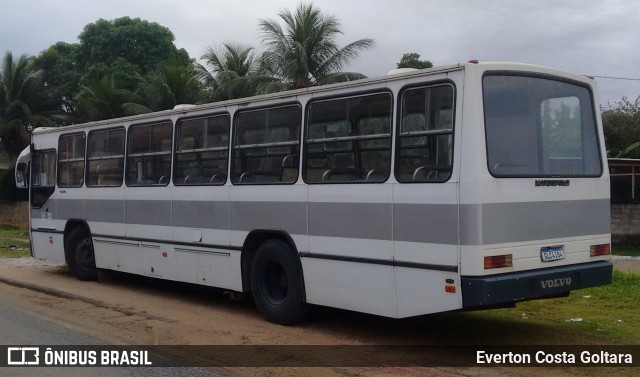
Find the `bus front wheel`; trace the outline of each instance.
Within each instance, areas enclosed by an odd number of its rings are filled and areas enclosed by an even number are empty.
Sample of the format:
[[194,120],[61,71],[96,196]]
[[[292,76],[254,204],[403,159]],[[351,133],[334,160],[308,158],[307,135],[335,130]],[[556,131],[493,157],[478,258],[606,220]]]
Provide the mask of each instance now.
[[251,287],[254,300],[259,311],[266,320],[277,324],[286,325],[300,321],[307,312],[307,305],[304,301],[303,281],[300,262],[287,244],[280,240],[273,239],[265,242],[258,248],[252,262],[251,273]]
[[81,280],[94,281],[98,279],[98,272],[96,267],[94,250],[92,240],[89,232],[82,227],[77,227],[70,232],[65,248],[65,253],[66,261],[73,275]]

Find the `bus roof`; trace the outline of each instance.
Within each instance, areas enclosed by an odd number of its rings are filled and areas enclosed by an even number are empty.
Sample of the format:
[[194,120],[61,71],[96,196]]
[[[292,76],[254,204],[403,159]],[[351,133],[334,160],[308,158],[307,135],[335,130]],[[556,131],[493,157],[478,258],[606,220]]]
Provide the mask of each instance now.
[[[194,111],[213,110],[228,106],[241,105],[246,105],[256,102],[282,98],[283,99],[305,94],[321,93],[327,91],[368,85],[377,83],[381,83],[433,74],[462,70],[468,67],[480,67],[484,69],[500,69],[538,71],[565,76],[569,73],[542,66],[523,63],[503,62],[479,62],[473,61],[468,63],[460,63],[417,70],[403,71],[391,70],[388,75],[340,83],[291,90],[274,93],[196,105],[188,104],[181,104],[172,109],[155,112],[78,124],[62,127],[40,127],[33,130],[32,134],[41,134],[55,132],[62,130],[66,131],[77,128],[83,128],[107,125],[117,123],[131,123],[159,117],[184,114]],[[574,76],[578,79],[584,79],[584,77]]]

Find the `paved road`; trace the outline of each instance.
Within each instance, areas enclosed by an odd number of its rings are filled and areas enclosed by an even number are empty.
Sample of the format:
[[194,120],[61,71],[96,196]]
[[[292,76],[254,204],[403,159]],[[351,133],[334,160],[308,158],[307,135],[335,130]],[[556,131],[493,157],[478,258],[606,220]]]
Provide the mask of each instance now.
[[[16,299],[4,296],[0,302],[0,344],[21,346],[38,345],[98,345],[105,344],[101,340],[64,327],[23,309],[10,304]],[[48,367],[44,368],[24,367],[12,367],[8,368],[0,368],[0,376],[33,377],[63,376],[68,377],[123,377],[143,376],[175,377],[190,376],[201,377],[220,376],[222,375],[207,369],[197,368],[128,368],[120,367],[116,368],[106,367],[98,368],[76,367]]]

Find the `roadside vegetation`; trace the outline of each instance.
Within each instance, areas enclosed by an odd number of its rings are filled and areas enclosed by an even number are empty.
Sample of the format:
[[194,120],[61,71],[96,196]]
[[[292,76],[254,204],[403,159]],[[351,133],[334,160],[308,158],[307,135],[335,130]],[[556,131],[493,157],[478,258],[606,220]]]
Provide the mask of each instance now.
[[28,233],[26,229],[0,229],[0,258],[13,258],[26,256],[30,256]]
[[27,229],[5,228],[0,228],[0,239],[13,238],[28,240],[28,231]]
[[612,248],[612,254],[614,255],[623,256],[640,257],[640,245],[614,245]]
[[599,344],[640,344],[640,275],[614,271],[612,285],[574,291],[567,298],[533,301],[518,304],[516,308],[495,310],[473,313],[469,313],[469,320],[486,322],[486,326],[472,325],[480,343],[489,341],[495,344],[525,344],[538,345],[542,344],[555,345],[578,344],[582,345]]

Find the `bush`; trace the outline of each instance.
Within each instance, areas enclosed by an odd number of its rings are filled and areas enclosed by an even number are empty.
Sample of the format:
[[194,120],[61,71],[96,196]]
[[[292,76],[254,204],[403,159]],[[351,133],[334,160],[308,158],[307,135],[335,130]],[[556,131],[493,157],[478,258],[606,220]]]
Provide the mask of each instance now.
[[24,189],[19,189],[15,186],[14,167],[4,170],[0,170],[0,200],[13,201],[28,201],[28,190]]

